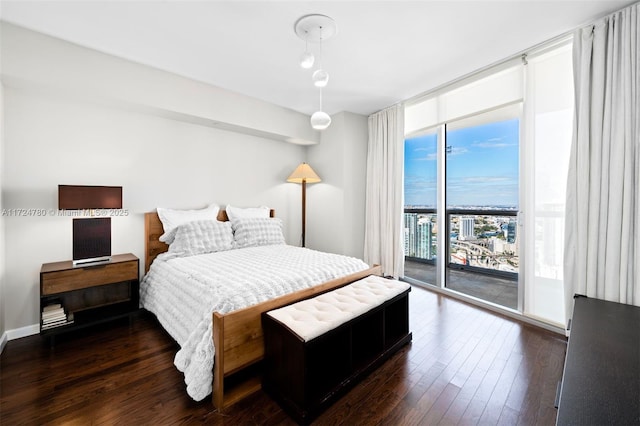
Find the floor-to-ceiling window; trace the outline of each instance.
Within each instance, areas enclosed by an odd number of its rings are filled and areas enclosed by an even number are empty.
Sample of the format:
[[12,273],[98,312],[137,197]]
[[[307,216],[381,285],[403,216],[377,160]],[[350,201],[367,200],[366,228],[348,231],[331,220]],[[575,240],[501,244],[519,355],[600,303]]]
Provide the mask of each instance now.
[[572,89],[570,43],[565,42],[530,53],[528,58],[519,58],[412,102],[405,110],[405,278],[529,316],[555,325],[562,324],[562,255],[564,200],[568,162],[567,154],[571,139]]
[[445,284],[447,288],[511,309],[518,309],[519,240],[517,223],[519,199],[519,142],[521,105],[518,103],[446,124],[445,175],[446,223],[448,227],[448,254]]
[[[432,128],[405,139],[405,275],[431,285],[438,285],[438,261],[444,262],[443,286],[447,288],[515,310],[518,305],[518,274],[519,262],[517,224],[519,193],[519,139],[521,106],[517,103],[443,125],[446,143],[438,138],[438,132]],[[444,191],[438,189],[438,143],[443,144],[444,160],[440,165],[445,180]],[[439,190],[443,192],[446,208],[438,210],[437,204]],[[438,254],[438,238],[444,240],[442,254]],[[443,217],[444,226],[439,226],[438,215]]]

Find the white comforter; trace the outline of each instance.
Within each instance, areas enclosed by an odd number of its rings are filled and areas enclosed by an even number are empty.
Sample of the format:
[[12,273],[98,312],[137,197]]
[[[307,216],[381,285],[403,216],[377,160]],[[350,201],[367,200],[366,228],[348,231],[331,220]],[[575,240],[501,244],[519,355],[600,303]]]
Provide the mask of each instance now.
[[203,399],[212,392],[212,374],[214,351],[212,336],[212,312],[226,313],[301,289],[311,287],[330,280],[366,269],[368,265],[358,259],[285,245],[273,245],[238,249],[183,258],[172,258],[166,254],[159,255],[140,284],[140,300],[141,306],[154,313],[162,325],[181,347],[174,359],[175,366],[184,373],[188,394],[196,401]]

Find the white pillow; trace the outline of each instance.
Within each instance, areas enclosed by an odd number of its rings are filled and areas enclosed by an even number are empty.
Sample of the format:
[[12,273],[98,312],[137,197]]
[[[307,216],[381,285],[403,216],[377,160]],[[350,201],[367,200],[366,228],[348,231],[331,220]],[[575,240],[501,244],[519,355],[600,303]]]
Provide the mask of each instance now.
[[183,257],[234,249],[234,240],[231,223],[225,222],[206,220],[186,222],[174,228],[175,232],[175,236],[173,241],[169,247],[168,253],[177,257]]
[[231,221],[234,233],[235,247],[240,248],[267,245],[285,244],[285,240],[283,234],[283,221],[278,218],[242,218]]
[[205,208],[196,210],[176,210],[158,207],[157,210],[158,215],[163,225],[164,234],[159,239],[159,240],[168,244],[172,242],[176,232],[172,232],[176,227],[184,223],[199,220],[208,220],[217,221],[217,216],[220,209],[217,205],[211,205]]
[[226,212],[229,219],[230,220],[245,218],[270,218],[270,208],[265,206],[256,207],[248,208],[241,208],[228,205],[226,207]]

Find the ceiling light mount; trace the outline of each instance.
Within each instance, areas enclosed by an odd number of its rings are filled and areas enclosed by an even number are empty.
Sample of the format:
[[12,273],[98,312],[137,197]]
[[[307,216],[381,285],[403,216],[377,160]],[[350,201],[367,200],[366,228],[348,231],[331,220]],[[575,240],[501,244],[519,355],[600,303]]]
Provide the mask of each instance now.
[[311,14],[300,17],[294,24],[294,30],[298,37],[305,41],[316,43],[327,40],[337,33],[337,27],[335,22],[331,17],[320,14]]

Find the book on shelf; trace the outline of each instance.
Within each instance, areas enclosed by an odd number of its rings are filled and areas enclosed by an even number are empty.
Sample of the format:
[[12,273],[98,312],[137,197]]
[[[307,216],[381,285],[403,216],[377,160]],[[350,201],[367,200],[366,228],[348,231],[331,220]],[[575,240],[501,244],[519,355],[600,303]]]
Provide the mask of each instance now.
[[74,323],[73,317],[71,314],[68,318],[65,314],[65,317],[59,319],[44,321],[43,319],[42,326],[42,330],[44,330],[63,326]]
[[50,311],[42,314],[42,319],[53,319],[65,316],[65,312],[62,310],[58,311]]
[[66,314],[61,316],[50,318],[43,318],[42,320],[43,324],[52,323],[54,322],[65,321],[67,318]]
[[47,327],[51,327],[61,325],[66,323],[67,321],[67,319],[65,317],[64,319],[53,321],[45,323],[43,321],[43,328]]
[[54,303],[43,307],[43,314],[48,312],[51,311],[62,309],[63,309],[61,304],[59,303]]
[[68,325],[73,323],[73,320],[65,320],[63,321],[57,322],[45,325],[43,323],[42,328],[42,330],[45,330],[54,328]]
[[48,325],[54,323],[67,321],[67,317],[65,316],[61,317],[52,319],[44,320],[43,318],[42,324],[44,325]]
[[73,314],[67,315],[65,311],[63,306],[59,303],[53,303],[43,307],[41,316],[42,320],[42,330],[63,326],[68,324],[73,323]]

